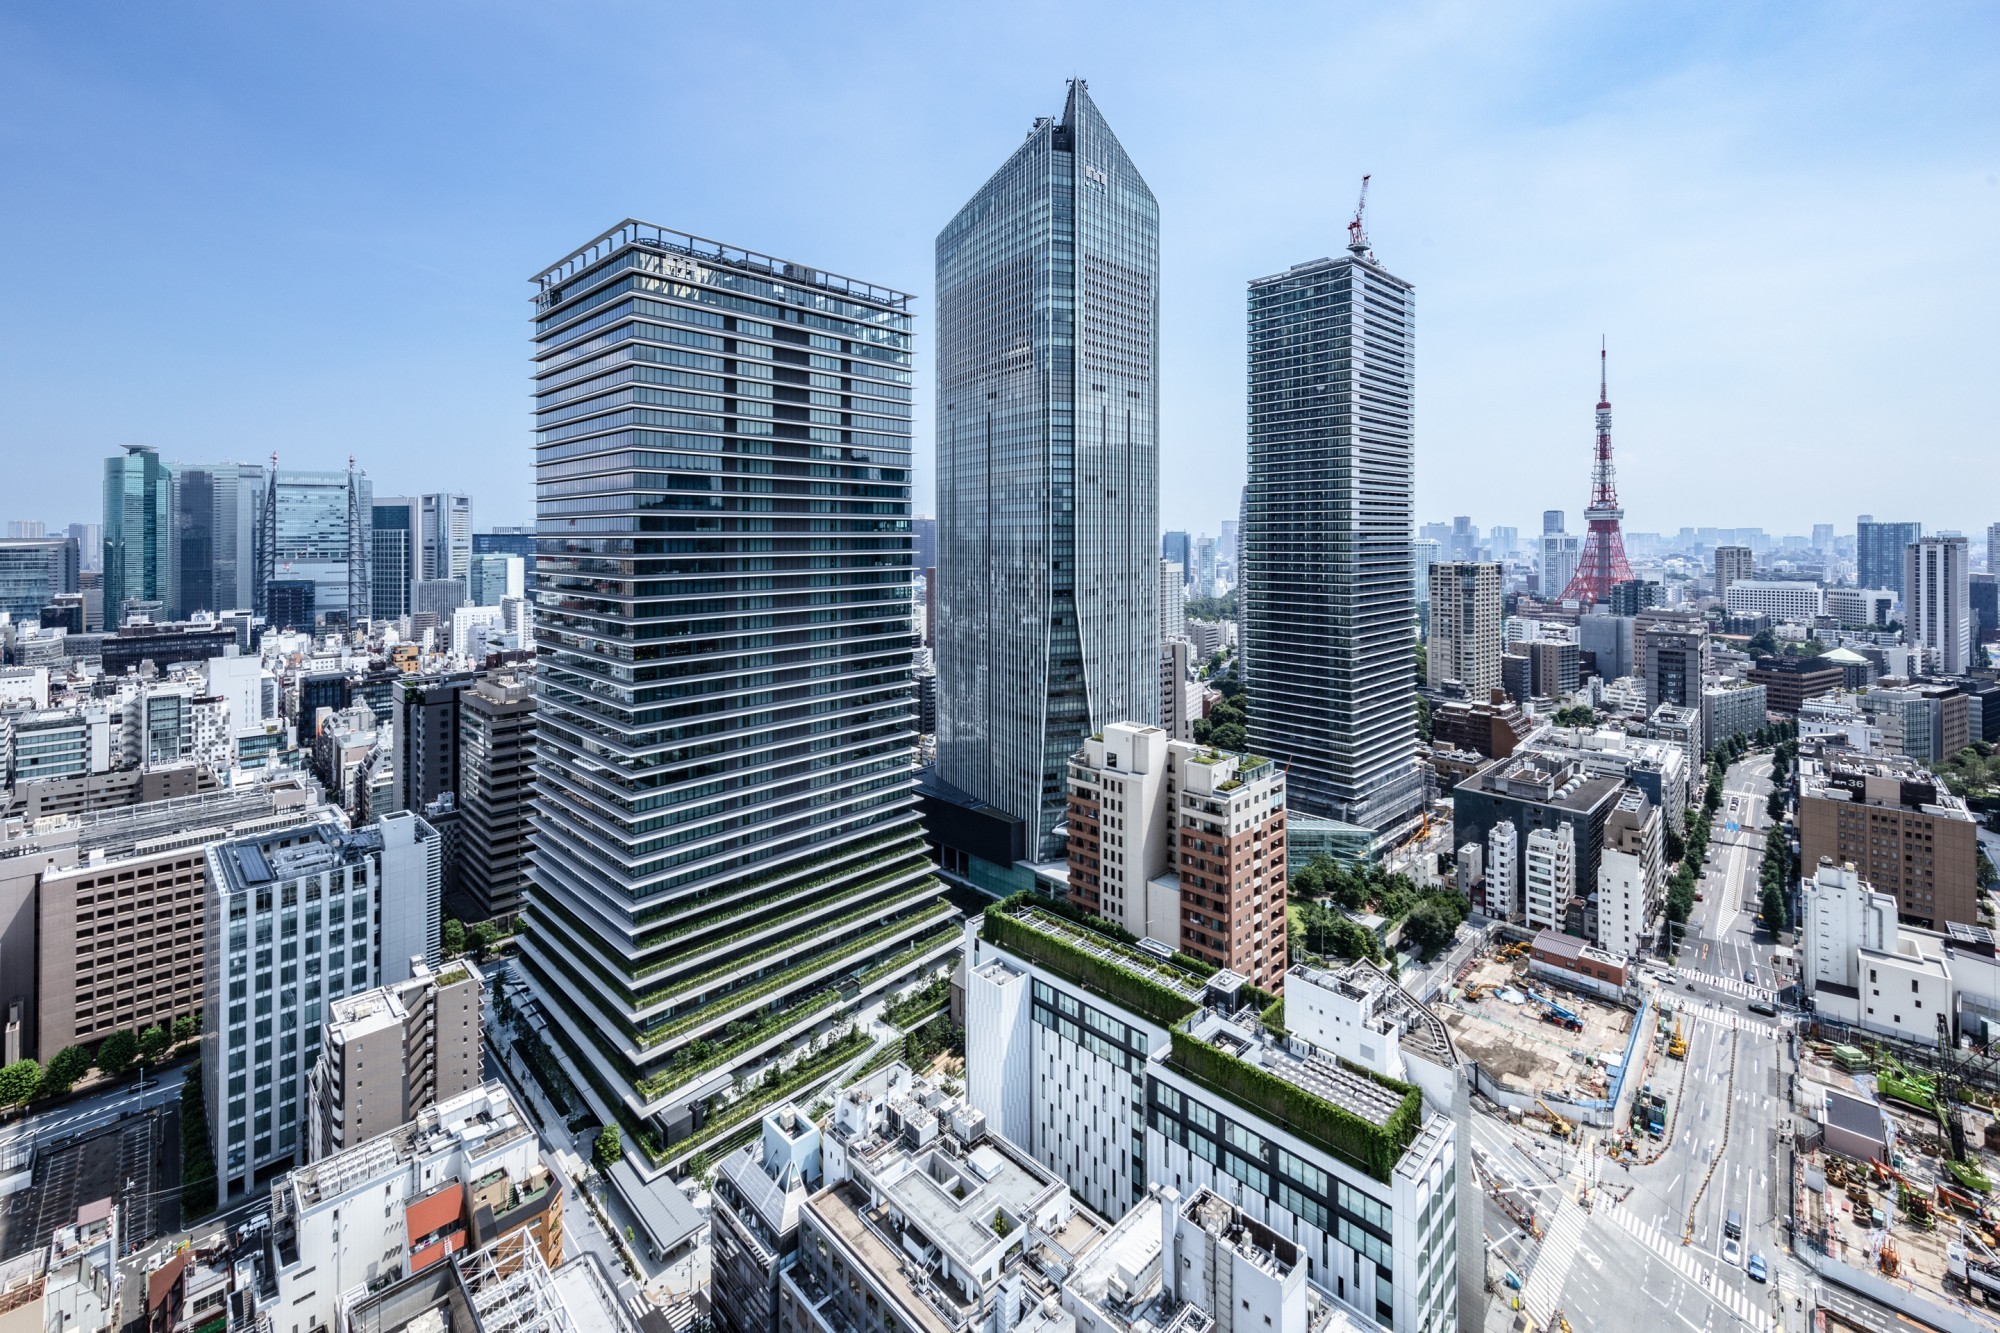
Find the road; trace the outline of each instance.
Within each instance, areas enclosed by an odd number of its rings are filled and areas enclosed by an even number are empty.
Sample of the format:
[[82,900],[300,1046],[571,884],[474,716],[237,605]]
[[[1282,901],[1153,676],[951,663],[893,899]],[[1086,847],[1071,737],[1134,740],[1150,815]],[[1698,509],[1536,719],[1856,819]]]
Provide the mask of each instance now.
[[135,1081],[60,1104],[49,1110],[27,1116],[0,1129],[0,1156],[6,1149],[31,1138],[42,1144],[70,1138],[117,1121],[125,1116],[175,1100],[179,1096],[186,1065],[175,1065],[144,1077],[143,1088]]
[[[1576,1330],[1771,1330],[1774,1287],[1751,1280],[1745,1266],[1750,1254],[1763,1254],[1772,1275],[1803,1291],[1817,1289],[1817,1278],[1789,1255],[1781,1226],[1788,1183],[1779,1179],[1782,1140],[1789,1124],[1790,1045],[1784,1034],[1788,1020],[1750,1013],[1785,983],[1771,966],[1775,942],[1758,924],[1758,871],[1768,830],[1769,757],[1752,756],[1730,769],[1711,844],[1711,857],[1676,967],[1658,971],[1656,999],[1674,1003],[1690,1045],[1686,1061],[1656,1060],[1649,1078],[1670,1097],[1670,1139],[1656,1162],[1626,1168],[1601,1155],[1601,1131],[1585,1130],[1580,1149],[1485,1115],[1474,1118],[1474,1159],[1536,1201],[1541,1240],[1524,1235],[1489,1199],[1486,1228],[1498,1275],[1503,1265],[1524,1279],[1523,1304],[1540,1328],[1560,1309]],[[1741,1259],[1724,1260],[1725,1221],[1733,1211],[1741,1216]],[[1896,1326],[1897,1314],[1842,1292],[1843,1305],[1864,1311],[1882,1327]],[[1502,1299],[1489,1310],[1488,1330],[1512,1328],[1513,1312]]]

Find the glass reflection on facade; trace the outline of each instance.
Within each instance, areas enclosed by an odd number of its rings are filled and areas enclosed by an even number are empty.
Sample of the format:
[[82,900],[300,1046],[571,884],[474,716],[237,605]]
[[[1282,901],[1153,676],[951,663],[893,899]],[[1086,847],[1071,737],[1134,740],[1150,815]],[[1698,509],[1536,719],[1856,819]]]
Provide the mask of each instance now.
[[1072,81],[1062,120],[1045,119],[937,237],[938,352],[938,767],[944,780],[1030,825],[1032,853],[1046,859],[1062,850],[1053,833],[1066,804],[1066,763],[1092,729],[1117,721],[1157,722],[1159,709],[1157,364],[1159,287],[1158,204],[1079,81]]
[[1413,662],[1416,584],[1413,561],[1414,301],[1413,287],[1383,270],[1366,251],[1298,265],[1284,273],[1251,281],[1249,290],[1248,487],[1243,535],[1242,628],[1250,748],[1288,764],[1288,807],[1296,813],[1381,830],[1421,807]]
[[[372,546],[373,482],[358,473],[280,470],[276,475],[275,502],[271,557],[273,580],[313,582],[316,615],[321,619],[336,615],[352,624],[369,616],[371,582],[367,565]],[[358,606],[349,591],[359,588]],[[350,480],[356,493],[350,498]]]
[[113,631],[124,623],[124,606],[129,601],[158,602],[169,608],[177,588],[171,470],[150,446],[127,446],[125,455],[105,460],[103,541],[104,545],[103,591],[104,625]]
[[701,1137],[739,1068],[797,1046],[840,1014],[954,947],[956,912],[941,897],[915,811],[910,465],[912,321],[904,294],[641,223],[625,222],[539,276],[535,311],[538,519],[534,598],[538,702],[532,882],[521,954],[525,974],[567,1053],[603,1096],[642,1118],[663,1163]]
[[178,592],[173,611],[181,619],[199,612],[252,608],[255,596],[257,523],[265,485],[265,470],[259,465],[172,463]]

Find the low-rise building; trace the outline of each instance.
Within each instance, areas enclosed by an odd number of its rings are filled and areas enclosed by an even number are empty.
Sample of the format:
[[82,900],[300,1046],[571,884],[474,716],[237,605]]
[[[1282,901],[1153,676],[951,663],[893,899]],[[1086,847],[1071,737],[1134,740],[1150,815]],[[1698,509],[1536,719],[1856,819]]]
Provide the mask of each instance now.
[[1544,929],[1535,936],[1530,947],[1529,971],[1583,990],[1594,992],[1614,1001],[1620,998],[1629,980],[1629,965],[1626,956],[1591,946],[1587,941],[1558,930]]
[[424,1109],[408,1124],[278,1178],[273,1184],[267,1261],[277,1309],[302,1329],[344,1327],[338,1317],[356,1294],[378,1291],[468,1251],[481,1250],[514,1233],[525,1233],[526,1247],[546,1264],[560,1263],[563,1251],[563,1185],[541,1157],[537,1137],[505,1089],[497,1080]]
[[1437,702],[1432,711],[1432,739],[1434,744],[1446,746],[1454,750],[1474,752],[1488,759],[1506,758],[1525,742],[1535,729],[1534,719],[1517,704],[1508,699],[1504,690],[1494,689],[1483,699],[1446,698]]
[[1902,929],[1897,921],[1894,898],[1874,890],[1852,865],[1821,861],[1804,892],[1802,986],[1813,997],[1815,1011],[1823,1017],[1875,1033],[1924,1044],[1954,1040],[1955,992],[1943,937],[1928,931]]
[[764,1333],[778,1325],[778,1284],[783,1271],[796,1262],[800,1214],[807,1200],[822,1188],[821,1129],[790,1104],[764,1115],[759,1139],[726,1157],[716,1169],[710,1215],[712,1312],[720,1333]]
[[834,1333],[865,1327],[891,1333],[979,1333],[1018,1320],[1030,1275],[1052,1264],[1064,1269],[1103,1235],[1104,1225],[1077,1206],[1060,1178],[988,1128],[979,1112],[894,1064],[838,1094],[822,1145],[825,1185],[800,1206],[798,1258],[779,1278],[777,1329],[784,1333]]

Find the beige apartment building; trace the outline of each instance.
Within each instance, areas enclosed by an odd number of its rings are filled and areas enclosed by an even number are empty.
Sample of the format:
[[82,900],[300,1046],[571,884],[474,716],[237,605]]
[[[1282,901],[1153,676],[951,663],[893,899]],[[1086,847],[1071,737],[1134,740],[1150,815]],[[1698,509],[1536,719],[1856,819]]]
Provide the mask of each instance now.
[[1069,763],[1069,887],[1078,904],[1134,933],[1236,972],[1263,989],[1280,993],[1287,965],[1285,902],[1286,894],[1285,777],[1271,761],[1171,740],[1158,726],[1118,722],[1089,739]]
[[409,980],[330,1002],[319,1058],[307,1077],[309,1108],[306,1161],[318,1161],[406,1125],[424,1109],[481,1085],[481,1009],[483,977],[469,962],[451,961],[434,973],[422,962]]

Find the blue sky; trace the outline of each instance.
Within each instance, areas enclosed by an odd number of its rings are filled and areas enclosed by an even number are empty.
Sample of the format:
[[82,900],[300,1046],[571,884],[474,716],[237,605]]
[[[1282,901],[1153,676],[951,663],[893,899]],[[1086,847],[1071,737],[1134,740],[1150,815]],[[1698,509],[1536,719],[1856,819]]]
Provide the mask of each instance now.
[[[1751,524],[1784,533],[1863,512],[1974,531],[2000,518],[2000,260],[2000,10],[1988,5],[1544,5],[608,4],[18,4],[0,11],[0,248],[11,260],[0,330],[0,517],[95,518],[101,458],[125,443],[153,443],[170,457],[336,466],[352,452],[383,491],[472,490],[481,526],[530,520],[527,276],[630,215],[916,292],[924,378],[934,233],[1080,74],[1152,186],[1163,211],[1162,524],[1214,531],[1242,480],[1244,281],[1338,249],[1361,173],[1375,173],[1368,227],[1381,260],[1418,285],[1419,521],[1459,514],[1532,530],[1545,506],[1580,511],[1586,498],[1597,338],[1609,336],[1621,488],[1632,529]],[[920,382],[918,511],[931,511],[930,393]]]

